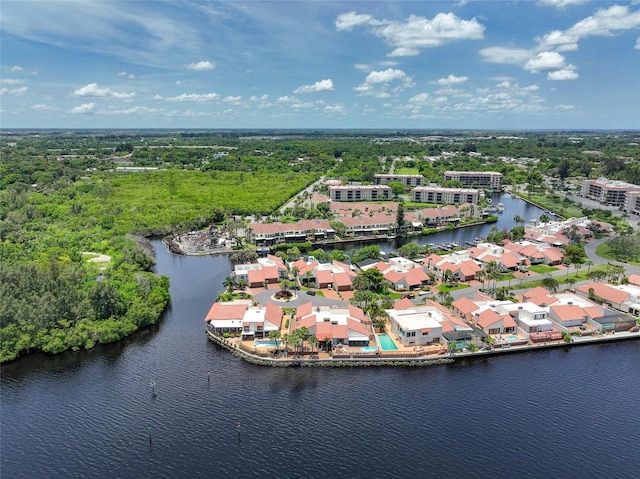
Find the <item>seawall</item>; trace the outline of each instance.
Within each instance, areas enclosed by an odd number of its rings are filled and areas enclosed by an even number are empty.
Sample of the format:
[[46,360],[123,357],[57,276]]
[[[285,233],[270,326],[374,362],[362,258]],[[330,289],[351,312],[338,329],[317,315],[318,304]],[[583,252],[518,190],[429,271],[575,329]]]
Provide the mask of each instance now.
[[421,367],[452,363],[457,359],[469,359],[508,354],[521,353],[556,348],[565,348],[578,346],[599,344],[619,341],[640,340],[640,332],[619,332],[614,334],[591,337],[587,336],[579,337],[570,343],[560,342],[547,343],[532,345],[526,345],[472,352],[454,353],[446,357],[376,358],[342,358],[320,359],[304,358],[278,359],[256,355],[239,348],[228,340],[212,333],[207,328],[206,333],[211,341],[226,349],[239,358],[256,365],[274,367],[410,367]]

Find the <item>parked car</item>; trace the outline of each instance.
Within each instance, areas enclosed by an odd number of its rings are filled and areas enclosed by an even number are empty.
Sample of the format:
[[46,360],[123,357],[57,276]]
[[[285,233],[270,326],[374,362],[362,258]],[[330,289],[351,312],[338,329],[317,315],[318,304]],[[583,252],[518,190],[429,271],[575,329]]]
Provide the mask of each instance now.
[[314,296],[316,295],[316,291],[311,290],[307,290],[306,293],[308,295]]

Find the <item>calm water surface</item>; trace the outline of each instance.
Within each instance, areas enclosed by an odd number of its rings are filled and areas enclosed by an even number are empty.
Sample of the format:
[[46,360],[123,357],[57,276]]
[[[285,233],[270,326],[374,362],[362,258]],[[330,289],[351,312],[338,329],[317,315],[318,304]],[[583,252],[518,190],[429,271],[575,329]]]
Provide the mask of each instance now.
[[[157,241],[158,271],[171,276],[172,305],[160,325],[120,343],[85,352],[55,356],[31,356],[2,368],[0,451],[0,478],[326,478],[456,478],[477,477],[508,478],[640,478],[640,345],[638,341],[463,361],[450,365],[419,369],[269,369],[246,364],[205,340],[203,319],[231,266],[226,257],[181,258],[169,255]],[[150,382],[154,380],[157,396],[153,399]]]

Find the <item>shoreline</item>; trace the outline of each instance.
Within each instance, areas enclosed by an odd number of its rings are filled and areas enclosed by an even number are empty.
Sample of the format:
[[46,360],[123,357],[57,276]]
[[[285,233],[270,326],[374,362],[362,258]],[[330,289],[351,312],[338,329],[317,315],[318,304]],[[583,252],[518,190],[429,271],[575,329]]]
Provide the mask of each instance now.
[[[393,240],[402,237],[429,236],[443,232],[448,231],[447,226],[441,226],[433,228],[437,230],[429,233],[419,232],[407,233],[400,235],[385,235],[367,236],[348,238],[337,240],[310,242],[312,248],[327,246],[332,246],[344,244],[376,242]],[[168,235],[160,239],[170,253],[177,256],[200,256],[232,254],[244,250],[239,250],[226,248],[212,249],[197,251],[185,251],[182,243],[181,243]],[[476,222],[455,226],[452,230],[462,229],[492,223],[496,221],[474,221]],[[252,244],[250,249],[257,250],[262,247]],[[189,234],[195,232],[191,231],[182,234]]]
[[505,348],[498,348],[473,352],[449,353],[445,355],[408,357],[404,358],[398,357],[389,358],[379,357],[346,357],[322,359],[318,358],[293,358],[277,359],[272,357],[253,354],[239,347],[231,341],[211,333],[207,327],[206,332],[208,339],[244,361],[255,365],[269,367],[321,367],[325,368],[344,367],[422,367],[453,363],[457,359],[470,359],[543,350],[610,343],[614,342],[640,340],[640,332],[618,332],[614,334],[602,335],[596,337],[588,336],[576,337],[570,344],[563,341],[533,345],[514,346]]

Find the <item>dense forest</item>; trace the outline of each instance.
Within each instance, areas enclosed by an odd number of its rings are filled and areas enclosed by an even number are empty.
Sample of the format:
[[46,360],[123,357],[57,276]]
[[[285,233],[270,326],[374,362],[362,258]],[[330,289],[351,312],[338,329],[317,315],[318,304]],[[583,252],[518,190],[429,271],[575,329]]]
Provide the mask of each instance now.
[[[152,274],[153,255],[146,237],[200,228],[209,224],[230,221],[237,215],[278,216],[277,210],[296,193],[322,176],[371,183],[375,174],[389,171],[422,173],[429,182],[442,183],[443,171],[454,169],[499,171],[505,175],[505,184],[542,183],[542,178],[605,177],[640,183],[638,132],[518,132],[318,131],[25,131],[13,130],[0,132],[0,361],[11,360],[30,351],[60,352],[114,341],[159,320],[169,300],[169,279]],[[139,167],[147,170],[131,173],[120,167]],[[102,262],[95,262],[96,255],[105,255]]]

